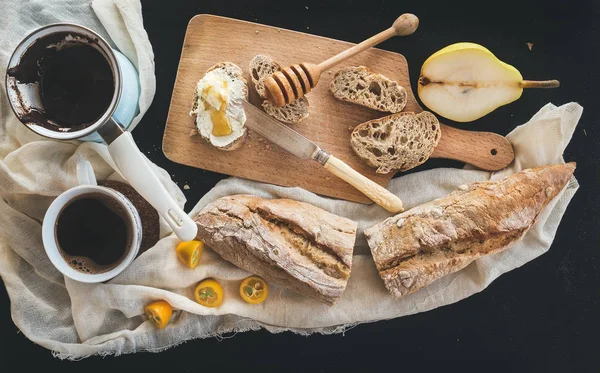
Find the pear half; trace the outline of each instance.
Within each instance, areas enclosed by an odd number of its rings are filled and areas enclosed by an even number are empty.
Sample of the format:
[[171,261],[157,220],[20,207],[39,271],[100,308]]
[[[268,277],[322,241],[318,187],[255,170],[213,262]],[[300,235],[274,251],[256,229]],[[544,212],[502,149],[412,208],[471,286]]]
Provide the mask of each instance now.
[[480,118],[501,106],[517,100],[521,95],[524,88],[552,88],[560,86],[557,80],[543,81],[524,81],[522,76],[518,70],[512,66],[501,61],[487,49],[480,45],[472,43],[463,42],[451,45],[431,55],[423,64],[418,83],[418,94],[423,103],[431,110],[444,117],[459,122],[469,122]]

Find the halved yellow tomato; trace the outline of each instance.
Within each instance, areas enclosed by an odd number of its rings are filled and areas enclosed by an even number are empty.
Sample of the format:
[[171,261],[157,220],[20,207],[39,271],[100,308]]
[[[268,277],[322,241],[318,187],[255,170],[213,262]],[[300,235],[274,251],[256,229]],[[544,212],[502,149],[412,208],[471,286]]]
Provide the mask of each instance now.
[[172,315],[172,306],[165,301],[161,300],[152,303],[146,306],[144,310],[146,316],[157,328],[161,329],[165,328],[169,321]]
[[223,300],[223,290],[220,284],[216,280],[212,279],[205,279],[198,284],[194,292],[195,300],[200,304],[207,307],[216,307],[220,306]]
[[178,244],[176,248],[176,253],[179,259],[188,267],[192,269],[196,267],[198,263],[204,248],[204,243],[201,241],[193,240],[191,241],[183,241]]
[[264,279],[258,276],[250,276],[242,281],[239,289],[240,295],[244,301],[250,304],[258,304],[263,302],[267,298],[268,292],[268,286]]

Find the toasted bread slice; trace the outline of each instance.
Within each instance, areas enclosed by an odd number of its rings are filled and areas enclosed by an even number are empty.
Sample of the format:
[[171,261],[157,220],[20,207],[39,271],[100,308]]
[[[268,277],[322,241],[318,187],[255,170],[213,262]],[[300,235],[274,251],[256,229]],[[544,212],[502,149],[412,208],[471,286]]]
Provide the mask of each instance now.
[[351,135],[351,147],[358,156],[369,165],[377,168],[377,173],[388,173],[394,170],[404,171],[424,163],[429,157],[440,140],[441,132],[439,121],[432,113],[425,111],[417,114],[410,112],[393,114],[382,118],[369,121],[359,125],[354,129]]
[[[231,79],[234,81],[238,81],[242,83],[242,95],[246,100],[248,97],[248,87],[246,79],[243,76],[243,72],[241,68],[233,63],[229,62],[221,62],[208,69],[204,75],[203,78],[212,71],[220,69]],[[203,134],[199,129],[198,132],[207,142],[221,150],[229,151],[237,149],[241,147],[247,137],[247,129],[242,123],[241,135],[233,140],[229,143],[222,145],[214,143],[211,139],[209,135]],[[195,90],[194,99],[190,115],[196,115],[196,121],[198,121],[201,110],[199,110],[199,102],[202,101],[199,97],[198,90]],[[241,102],[233,104],[238,106],[238,110],[243,111],[243,107]]]
[[407,97],[407,93],[405,89],[397,83],[380,74],[375,73],[365,66],[342,68],[335,75],[330,85],[330,90],[336,98],[384,112],[396,113],[402,111],[406,105]]
[[[262,103],[262,107],[267,114],[280,121],[290,124],[295,124],[308,117],[309,113],[309,101],[305,96],[291,103],[279,108],[274,106],[270,101],[266,100]],[[265,100],[266,94],[264,84],[266,78],[275,72],[281,70],[281,66],[269,57],[264,55],[256,55],[251,61],[249,66],[251,78],[258,94]]]

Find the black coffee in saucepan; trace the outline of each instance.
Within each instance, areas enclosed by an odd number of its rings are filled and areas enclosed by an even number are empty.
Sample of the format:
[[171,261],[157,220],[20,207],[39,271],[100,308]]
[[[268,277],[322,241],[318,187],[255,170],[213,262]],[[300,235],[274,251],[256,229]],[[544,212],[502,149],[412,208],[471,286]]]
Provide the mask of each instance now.
[[124,207],[103,194],[95,193],[81,196],[73,200],[62,209],[56,222],[55,233],[60,253],[68,264],[77,271],[88,273],[100,273],[108,271],[117,266],[125,256],[132,240],[132,224],[129,220]]
[[51,119],[63,127],[72,127],[92,123],[99,119],[106,111],[111,103],[114,90],[113,74],[110,65],[102,53],[91,45],[83,43],[72,43],[45,55],[39,62],[40,88],[41,99],[46,115]]

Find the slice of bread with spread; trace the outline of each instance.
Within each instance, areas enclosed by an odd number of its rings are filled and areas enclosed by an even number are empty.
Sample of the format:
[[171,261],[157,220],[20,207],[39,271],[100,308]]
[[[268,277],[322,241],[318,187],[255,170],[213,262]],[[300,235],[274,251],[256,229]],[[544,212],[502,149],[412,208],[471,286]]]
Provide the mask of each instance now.
[[247,136],[247,130],[245,124],[246,118],[243,106],[243,100],[248,98],[248,87],[241,68],[230,62],[221,62],[208,69],[202,78],[198,81],[190,114],[195,117],[195,121],[198,133],[209,143],[219,149],[228,151],[238,149],[244,142]]

